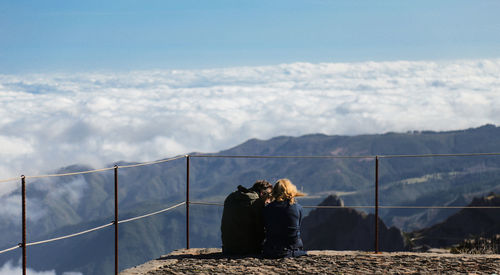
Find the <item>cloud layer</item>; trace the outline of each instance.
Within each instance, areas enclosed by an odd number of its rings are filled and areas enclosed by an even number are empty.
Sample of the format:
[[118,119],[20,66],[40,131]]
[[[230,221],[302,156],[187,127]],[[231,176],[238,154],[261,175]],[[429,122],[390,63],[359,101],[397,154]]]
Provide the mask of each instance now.
[[200,70],[138,71],[127,73],[46,74],[32,75],[0,75],[0,179],[42,173],[62,166],[79,163],[100,167],[120,160],[135,161],[153,160],[195,151],[212,152],[231,147],[251,138],[265,139],[280,135],[298,135],[316,133],[349,135],[414,130],[449,130],[480,126],[487,123],[500,124],[500,59],[444,62],[411,62],[407,61],[350,63],[297,63],[272,66]]
[[[0,268],[0,275],[22,274],[22,268],[20,265],[20,261],[18,262],[19,266],[15,266],[9,261],[8,261],[1,267]],[[25,273],[32,275],[56,275],[56,273],[54,270],[46,271],[37,271],[30,268],[27,268],[27,272]],[[82,273],[78,272],[63,272],[62,275],[82,275]]]

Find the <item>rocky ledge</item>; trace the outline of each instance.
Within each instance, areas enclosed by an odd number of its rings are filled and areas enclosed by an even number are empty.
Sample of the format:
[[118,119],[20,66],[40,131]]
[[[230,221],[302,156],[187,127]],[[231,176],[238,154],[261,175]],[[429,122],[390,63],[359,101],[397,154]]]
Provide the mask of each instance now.
[[209,248],[207,249],[189,249],[178,250],[142,265],[122,271],[120,275],[132,275],[143,274],[152,275],[175,274],[226,274],[230,273],[237,274],[500,274],[500,255],[455,254],[437,253],[422,253],[398,252],[374,254],[369,252],[351,251],[309,251],[307,256],[296,258],[274,259],[267,259],[260,257],[227,257],[222,255],[220,249]]

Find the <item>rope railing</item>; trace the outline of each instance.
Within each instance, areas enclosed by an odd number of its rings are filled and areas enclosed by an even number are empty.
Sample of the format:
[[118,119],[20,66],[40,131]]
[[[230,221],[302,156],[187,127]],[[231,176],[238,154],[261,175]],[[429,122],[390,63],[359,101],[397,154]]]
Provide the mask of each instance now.
[[[48,243],[69,238],[78,236],[96,231],[114,225],[114,221],[106,224],[89,229],[79,232],[53,238],[34,242],[28,243],[27,242],[26,246],[30,246]],[[167,208],[158,211],[143,215],[123,220],[122,220],[117,223],[124,223],[136,220],[155,215],[174,209],[180,206],[185,204],[185,202],[182,202]],[[5,249],[0,251],[0,255],[1,254],[14,250],[21,247],[21,244],[11,248]]]
[[0,183],[11,182],[20,180],[19,179],[19,177],[14,177],[16,178],[9,178],[0,180]]
[[[129,168],[163,163],[187,157],[196,158],[233,158],[256,159],[283,159],[287,158],[302,159],[352,159],[385,158],[409,158],[432,157],[457,157],[480,156],[500,156],[500,153],[493,152],[495,153],[467,153],[445,154],[410,154],[406,155],[402,154],[396,155],[373,155],[351,156],[327,155],[323,156],[303,156],[297,155],[293,156],[273,155],[267,156],[245,155],[212,155],[204,154],[186,155],[174,157],[162,160],[146,162],[128,165],[119,165],[118,168]],[[115,167],[106,168],[66,173],[29,176],[25,176],[26,179],[30,179],[65,176],[85,174],[106,171],[113,170]],[[0,179],[0,183],[9,182],[19,180],[19,177],[14,178]]]
[[368,156],[370,155],[364,156],[297,156],[299,155],[291,156],[284,156],[274,155],[266,156],[246,155],[190,155],[190,157],[195,158],[233,158],[256,159],[286,159],[290,158],[297,159],[360,159],[375,158],[375,156]]
[[26,179],[37,179],[41,178],[58,177],[76,175],[87,174],[105,171],[113,170],[115,168],[113,167],[109,168],[105,168],[92,170],[75,172],[64,173],[56,174],[51,174],[32,176],[25,176]]
[[304,159],[364,159],[387,158],[409,158],[432,157],[458,157],[481,156],[500,156],[500,152],[495,152],[491,153],[465,153],[443,154],[413,154],[377,155],[362,155],[358,156],[336,155],[310,156],[290,155],[292,156],[276,155],[263,156],[251,155],[214,155],[204,154],[194,155],[190,155],[191,158],[240,158],[263,159],[281,159],[285,158]]
[[[38,175],[30,176],[25,176],[26,179],[37,179],[42,178],[57,177],[77,175],[94,173],[98,172],[109,171],[115,169],[115,167],[108,167],[105,168],[89,170],[74,172],[65,173],[47,174]],[[185,156],[178,156],[176,157],[170,158],[162,160],[140,163],[128,165],[121,165],[115,166],[121,168],[129,168],[156,164],[163,163],[187,157]],[[19,180],[19,176],[15,178],[0,179],[0,183],[7,182],[15,181]]]
[[21,247],[21,245],[19,244],[15,246],[10,248],[5,249],[0,251],[0,254],[2,254],[16,249]]
[[115,223],[112,222],[107,224],[106,224],[96,227],[86,230],[80,232],[67,235],[54,238],[40,241],[28,243],[25,245],[29,246],[42,244],[52,242],[69,238],[81,235],[95,231],[111,226]]
[[[117,237],[118,229],[118,224],[126,223],[159,214],[176,208],[186,204],[186,248],[189,248],[189,205],[202,205],[223,206],[223,203],[192,201],[189,200],[189,158],[222,158],[245,159],[374,159],[376,164],[376,172],[375,176],[376,180],[375,188],[376,200],[375,198],[376,205],[360,206],[361,205],[349,206],[302,206],[305,208],[329,209],[342,208],[375,208],[376,223],[375,236],[378,236],[378,209],[500,209],[498,206],[395,206],[384,206],[378,204],[378,160],[384,158],[412,158],[435,157],[462,157],[485,156],[500,156],[500,153],[457,153],[455,154],[431,154],[409,155],[372,155],[350,156],[331,155],[317,156],[301,156],[297,155],[293,156],[276,155],[268,156],[246,155],[212,155],[204,154],[179,156],[161,160],[111,167],[91,170],[65,173],[28,176],[21,176],[22,183],[23,209],[23,242],[16,246],[9,248],[0,251],[0,255],[18,248],[23,248],[23,273],[26,269],[26,247],[36,245],[52,242],[78,236],[106,228],[113,225],[115,226],[115,274],[118,274],[118,241]],[[115,170],[115,220],[110,223],[75,233],[50,239],[28,243],[25,236],[25,180],[28,179],[35,179],[68,176],[94,173]],[[182,202],[161,210],[123,220],[118,220],[118,196],[117,198],[118,168],[130,168],[164,163],[175,160],[185,158],[187,159],[186,168],[187,173],[186,188],[186,200]],[[0,183],[10,182],[18,180],[20,178],[9,178],[5,179],[0,179]],[[375,252],[378,252],[378,237],[376,237]]]
[[[500,209],[500,206],[380,206],[379,204],[378,208],[387,209]],[[303,208],[320,209],[340,209],[351,208],[356,209],[373,208],[377,207],[375,205],[359,206],[324,206],[318,205],[314,206],[306,205],[302,205]],[[208,202],[191,201],[190,204],[200,205],[215,206],[224,206],[224,203]]]
[[499,153],[493,152],[495,153],[465,153],[445,154],[418,154],[410,155],[412,154],[406,155],[378,155],[379,158],[410,158],[431,157],[460,157],[481,156],[500,156],[500,153]]
[[500,209],[500,207],[496,206],[379,206],[372,205],[370,206],[301,206],[304,208],[330,209],[356,208],[362,208],[360,209],[367,208],[375,208],[377,207],[381,209]]
[[186,204],[186,202],[182,202],[172,206],[158,211],[143,215],[132,218],[126,219],[127,220],[122,220],[118,222],[119,224],[137,220],[155,215],[174,209],[182,205]]
[[119,165],[118,168],[128,168],[144,166],[156,164],[163,163],[179,159],[187,157],[185,156],[177,156],[179,157],[175,157],[167,159],[155,161],[146,162],[142,163],[127,165]]

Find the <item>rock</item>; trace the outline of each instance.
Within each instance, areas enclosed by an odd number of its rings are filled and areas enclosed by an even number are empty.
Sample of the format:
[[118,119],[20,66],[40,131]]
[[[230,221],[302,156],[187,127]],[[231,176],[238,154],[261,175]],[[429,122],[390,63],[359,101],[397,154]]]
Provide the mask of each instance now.
[[[356,250],[373,251],[375,242],[374,233],[375,216],[349,208],[323,209],[319,208],[311,211],[309,215],[303,219],[301,233],[305,249],[316,250],[324,250],[328,249],[335,250]],[[403,251],[405,246],[401,231],[395,227],[387,228],[381,219],[379,219],[379,249],[382,251]],[[328,196],[319,206],[344,206],[343,201],[336,196]]]

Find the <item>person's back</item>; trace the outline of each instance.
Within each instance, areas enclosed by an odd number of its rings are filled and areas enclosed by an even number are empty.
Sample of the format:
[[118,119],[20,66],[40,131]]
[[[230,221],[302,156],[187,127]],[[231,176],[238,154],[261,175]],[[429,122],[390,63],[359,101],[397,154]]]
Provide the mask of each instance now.
[[303,244],[300,235],[300,229],[302,217],[302,208],[299,204],[295,202],[294,197],[305,195],[296,191],[296,187],[287,179],[280,179],[276,184],[273,190],[274,201],[266,206],[263,213],[266,233],[266,237],[264,245],[264,255],[271,258],[288,257],[293,257],[307,255],[303,248]]
[[[251,189],[247,189],[240,185],[237,190],[229,195],[224,202],[224,207],[221,224],[222,249],[224,254],[257,254],[261,253],[263,240],[265,235],[262,217],[262,213],[264,205],[264,199],[261,199],[259,193]],[[269,186],[271,185],[266,182]]]
[[266,242],[264,250],[271,251],[276,249],[281,250],[284,248],[293,250],[294,249],[298,249],[303,247],[302,241],[300,235],[300,228],[302,216],[302,208],[298,203],[291,204],[287,201],[274,201],[265,207],[264,214],[264,222],[266,230]]

